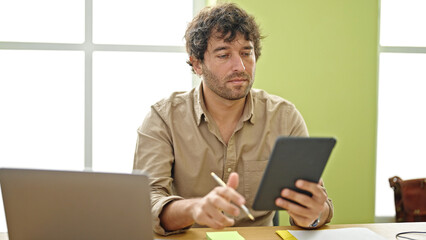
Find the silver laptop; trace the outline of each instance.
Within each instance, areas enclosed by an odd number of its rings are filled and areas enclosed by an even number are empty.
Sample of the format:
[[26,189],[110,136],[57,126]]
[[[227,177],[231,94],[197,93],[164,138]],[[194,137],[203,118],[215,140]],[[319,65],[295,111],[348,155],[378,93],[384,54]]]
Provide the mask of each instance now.
[[0,169],[0,179],[9,237],[10,240],[33,240],[100,239],[124,239],[153,240],[153,233],[150,206],[150,194],[148,177],[142,173],[128,174],[86,172],[19,169]]

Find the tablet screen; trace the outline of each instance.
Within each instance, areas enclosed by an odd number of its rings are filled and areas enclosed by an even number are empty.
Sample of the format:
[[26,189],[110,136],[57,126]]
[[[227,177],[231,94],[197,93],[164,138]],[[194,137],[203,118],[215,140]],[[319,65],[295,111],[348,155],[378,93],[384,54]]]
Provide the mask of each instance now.
[[301,137],[279,137],[276,141],[260,184],[252,207],[255,210],[281,210],[283,209],[275,205],[275,199],[279,197],[282,189],[287,188],[309,195],[310,193],[299,189],[294,186],[296,180],[301,179],[313,182],[318,182],[326,165],[332,150],[337,140],[333,138]]

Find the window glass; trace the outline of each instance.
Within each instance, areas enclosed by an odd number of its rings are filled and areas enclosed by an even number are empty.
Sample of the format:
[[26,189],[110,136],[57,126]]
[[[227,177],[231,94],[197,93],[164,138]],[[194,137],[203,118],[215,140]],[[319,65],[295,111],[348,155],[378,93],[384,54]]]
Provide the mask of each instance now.
[[413,178],[421,178],[425,177],[426,162],[426,153],[424,149],[426,145],[426,112],[424,106],[426,102],[426,94],[426,54],[421,54],[381,53],[380,56],[378,130],[376,188],[376,216],[393,216],[395,213],[393,191],[389,185],[388,178],[397,175],[404,179]]
[[2,149],[0,153],[0,158],[5,160],[0,162],[1,167],[55,168],[66,169],[82,169],[84,160],[83,152],[84,148],[84,52],[48,51],[22,51],[0,50],[0,65],[2,69],[0,73],[0,103],[2,114],[0,128],[0,145]]
[[33,42],[50,42],[73,43],[80,43],[84,42],[84,13],[85,5],[84,0],[2,0],[0,3],[0,41]]
[[111,44],[155,45],[184,45],[183,37],[188,23],[192,18],[193,6],[193,0],[164,0],[160,1],[138,0],[93,0],[93,39],[94,43]]
[[[84,52],[44,51],[24,51],[0,50],[0,107],[1,111],[0,126],[0,167],[38,168],[49,169],[68,169],[83,170],[84,164]],[[3,206],[2,197],[0,200],[0,232],[7,232]]]
[[93,60],[93,169],[97,171],[119,171],[128,172],[132,170],[134,153],[137,136],[137,129],[141,124],[151,105],[163,98],[167,97],[174,91],[186,91],[192,88],[192,74],[190,68],[186,63],[187,53],[159,53],[137,52],[95,52]]
[[426,46],[426,2],[425,0],[381,0],[380,27],[380,44],[383,46]]
[[[93,35],[94,43],[108,44],[151,45],[161,53],[133,52],[115,52],[96,52],[93,57],[93,89],[89,89],[88,98],[93,97],[93,130],[93,142],[85,142],[85,105],[91,102],[85,102],[85,66],[88,73],[92,72],[91,62],[85,63],[85,54],[91,58],[92,48],[85,42],[85,0],[1,0],[0,5],[0,42],[44,43],[44,45],[28,44],[26,46],[35,50],[0,50],[0,107],[2,114],[0,121],[0,167],[17,167],[80,170],[84,168],[84,148],[89,151],[93,148],[93,169],[103,171],[131,171],[136,140],[136,132],[151,104],[168,95],[173,91],[188,90],[192,87],[191,69],[186,64],[187,57],[185,53],[167,52],[171,49],[161,45],[184,46],[183,36],[188,22],[192,19],[193,5],[204,6],[204,0],[169,0],[159,1],[137,0],[93,0],[93,24]],[[86,51],[50,51],[38,50],[40,46],[48,48],[63,46],[49,43],[74,43]],[[4,214],[0,206],[0,232],[7,232]]]

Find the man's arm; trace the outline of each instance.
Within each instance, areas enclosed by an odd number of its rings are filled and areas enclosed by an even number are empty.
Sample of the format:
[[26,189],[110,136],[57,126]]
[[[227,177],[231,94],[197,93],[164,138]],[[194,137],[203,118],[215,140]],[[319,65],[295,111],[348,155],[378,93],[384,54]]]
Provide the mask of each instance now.
[[238,173],[231,174],[228,180],[227,187],[216,187],[205,196],[201,198],[191,199],[184,199],[173,191],[173,176],[172,172],[175,157],[171,143],[173,142],[168,126],[157,109],[153,108],[138,131],[138,138],[135,152],[134,169],[140,169],[148,173],[150,177],[152,210],[154,225],[154,231],[159,234],[165,235],[175,233],[191,225],[195,222],[201,225],[205,225],[214,228],[220,228],[233,225],[235,221],[231,218],[227,217],[222,212],[232,215],[239,215],[239,209],[232,202],[238,205],[245,202],[245,199],[235,190],[238,185]]
[[[282,189],[281,196],[299,203],[306,207],[303,207],[281,198],[276,199],[276,205],[287,210],[290,216],[290,222],[298,226],[306,228],[310,228],[310,226],[319,216],[320,220],[316,227],[319,227],[329,222],[333,215],[333,206],[331,201],[328,197],[322,182],[324,181],[320,180],[320,183],[314,183],[301,180],[296,182],[296,187],[311,192],[313,196],[311,197],[304,194],[293,191],[289,189]],[[301,136],[305,137],[309,136],[306,124],[300,112],[295,108],[287,115],[288,121],[293,124],[289,136]]]
[[235,190],[237,188],[239,179],[237,173],[232,173],[230,176],[226,187],[217,187],[202,198],[188,199],[173,201],[166,205],[160,215],[161,224],[167,231],[172,231],[184,228],[190,226],[195,222],[212,228],[218,229],[234,225],[234,219],[225,216],[224,213],[234,216],[238,216],[240,212],[239,208],[230,202],[240,205],[245,203],[245,199]]

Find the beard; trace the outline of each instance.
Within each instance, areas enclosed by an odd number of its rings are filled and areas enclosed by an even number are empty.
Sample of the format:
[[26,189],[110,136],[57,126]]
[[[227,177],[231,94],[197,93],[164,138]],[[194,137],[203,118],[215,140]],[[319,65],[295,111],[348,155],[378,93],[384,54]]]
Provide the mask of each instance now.
[[[225,99],[230,100],[237,100],[246,97],[251,89],[254,82],[250,75],[245,72],[236,72],[229,75],[225,77],[222,81],[212,72],[203,64],[202,72],[203,80],[209,89],[219,96]],[[248,84],[243,84],[239,86],[229,86],[231,87],[226,86],[228,82],[234,78],[240,78],[246,80]]]

